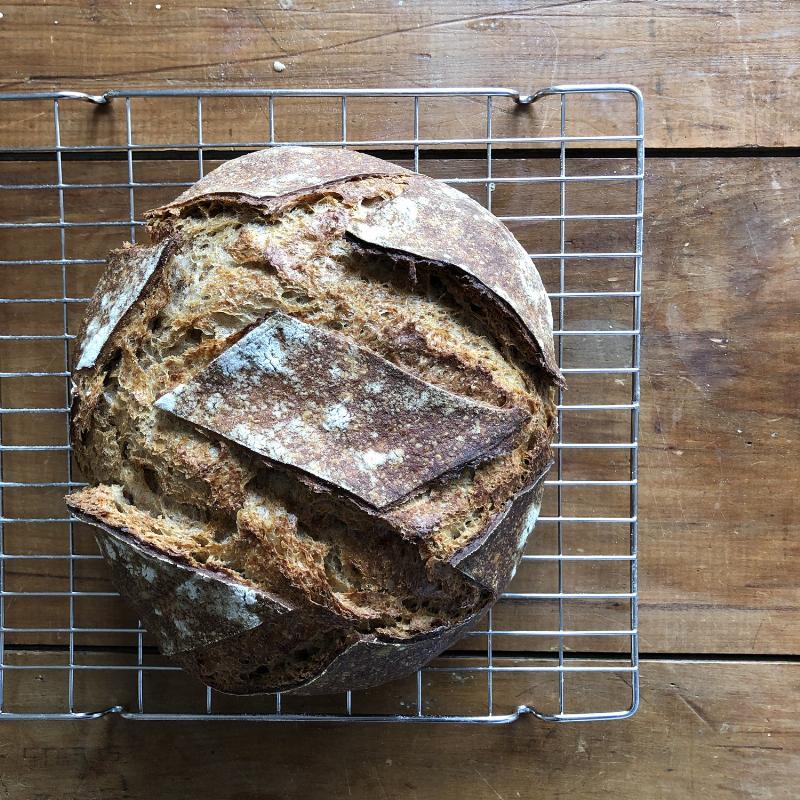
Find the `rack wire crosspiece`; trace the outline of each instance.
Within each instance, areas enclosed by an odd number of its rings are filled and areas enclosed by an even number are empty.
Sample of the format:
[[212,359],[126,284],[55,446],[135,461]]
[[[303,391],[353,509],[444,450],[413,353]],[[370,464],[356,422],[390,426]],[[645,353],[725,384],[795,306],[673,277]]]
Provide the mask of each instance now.
[[[19,100],[52,119],[51,141],[0,141],[0,562],[0,719],[96,718],[112,712],[131,719],[372,720],[384,721],[508,722],[526,714],[558,721],[620,719],[635,713],[639,699],[637,623],[637,488],[644,168],[644,106],[638,89],[627,85],[562,85],[525,95],[503,88],[332,90],[140,90],[91,95],[75,92],[0,94],[0,113]],[[223,160],[256,148],[290,144],[361,148],[456,185],[500,216],[530,251],[552,298],[558,355],[570,388],[558,397],[559,437],[542,513],[515,579],[484,625],[412,679],[379,690],[318,698],[278,696],[231,698],[206,689],[161,657],[113,589],[88,528],[68,518],[61,495],[82,483],[71,459],[68,421],[70,356],[78,321],[107,251],[125,238],[136,241],[143,210],[169,199]],[[120,134],[104,144],[93,139],[86,118],[94,112],[76,99],[111,109]],[[224,122],[232,108],[239,120],[246,106],[262,135],[234,139]],[[582,112],[591,103],[593,124],[605,119],[603,131],[581,129]]]

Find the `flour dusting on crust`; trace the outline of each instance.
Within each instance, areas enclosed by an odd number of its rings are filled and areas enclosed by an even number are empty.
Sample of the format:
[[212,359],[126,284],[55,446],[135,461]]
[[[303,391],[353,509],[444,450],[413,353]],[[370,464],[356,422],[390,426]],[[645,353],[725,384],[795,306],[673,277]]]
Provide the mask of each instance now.
[[343,489],[376,508],[382,508],[420,489],[434,479],[510,450],[528,415],[519,408],[501,409],[465,398],[426,383],[343,337],[312,327],[278,311],[221,354],[187,384],[183,384],[156,400],[156,407],[223,436],[263,456],[301,470],[331,485]]
[[131,246],[112,252],[108,266],[87,310],[84,329],[79,337],[80,354],[75,365],[75,371],[91,367],[95,364],[103,348],[124,315],[139,297],[147,283],[157,268],[168,245],[167,240],[153,247]]

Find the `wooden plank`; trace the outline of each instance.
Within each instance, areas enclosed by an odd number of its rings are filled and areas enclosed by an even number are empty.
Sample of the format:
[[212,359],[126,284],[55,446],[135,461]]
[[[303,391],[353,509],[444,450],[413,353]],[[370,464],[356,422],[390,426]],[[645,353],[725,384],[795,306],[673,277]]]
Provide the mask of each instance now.
[[[747,798],[794,799],[800,762],[800,674],[796,663],[647,661],[643,665],[643,706],[631,721],[562,726],[526,718],[508,726],[342,725],[299,724],[261,725],[239,722],[139,724],[112,719],[78,723],[5,723],[0,790],[16,798],[119,798],[157,794],[164,785],[179,786],[180,797],[204,794],[244,797],[415,798],[487,800],[539,796],[564,798],[637,800],[643,796],[675,800],[696,797],[724,800]],[[46,696],[65,697],[64,672],[34,671],[14,692],[14,702],[35,707]],[[91,698],[101,708],[110,696],[136,700],[115,672],[108,679],[105,695],[97,688]],[[471,680],[453,682],[441,692],[453,703],[466,704],[477,689]],[[523,701],[530,697],[530,675],[515,674],[505,696]],[[174,706],[175,686],[165,680],[160,696],[149,694],[150,701]],[[383,691],[387,702],[399,692],[396,686]],[[613,690],[614,679],[594,702]]]
[[[794,338],[800,313],[796,266],[799,253],[796,200],[800,173],[789,159],[727,159],[718,161],[655,162],[651,171],[646,286],[641,465],[641,494],[644,649],[684,652],[798,652],[798,551],[800,475],[793,465],[800,429],[800,359]],[[677,614],[686,624],[674,624]]]
[[[182,0],[155,5],[115,0],[103,4],[10,0],[3,5],[4,60],[0,68],[0,86],[6,90],[82,89],[92,91],[134,87],[219,86],[303,87],[507,85],[525,91],[560,82],[632,81],[641,87],[648,99],[648,145],[661,147],[756,146],[796,146],[800,140],[796,47],[800,8],[775,0],[755,0],[723,7],[711,0],[583,3],[517,2],[442,2],[400,7],[392,0],[380,0],[366,6],[332,0],[321,5],[289,0],[231,8],[220,0],[199,4]],[[78,104],[63,103],[63,142],[125,141],[124,106],[118,102],[105,111]],[[206,141],[244,135],[262,137],[269,126],[263,104],[246,100],[208,105]],[[2,108],[1,146],[52,145],[52,103]],[[192,100],[155,103],[146,118],[135,108],[135,141],[186,141],[187,122],[194,124],[196,109]],[[480,103],[466,100],[455,103],[430,102],[423,109],[423,136],[481,136],[485,126]],[[340,137],[338,103],[297,104],[285,101],[276,131],[280,139],[298,132],[318,138]],[[354,101],[351,136],[410,136],[410,103],[373,104]],[[498,103],[496,133],[552,132],[559,122],[554,104],[545,104],[531,114],[516,113],[510,103]],[[607,103],[576,110],[571,133],[628,132],[629,121],[606,123]],[[283,72],[273,71],[277,59],[287,67]]]
[[[794,205],[800,174],[793,159],[651,159],[649,171],[645,284],[641,469],[642,645],[645,652],[798,653],[799,617],[797,591],[798,473],[785,468],[799,436],[796,397],[800,395],[800,366],[790,335],[800,311],[794,284],[799,245],[793,235]],[[564,526],[568,552],[619,553],[626,549],[627,527],[577,524]],[[626,414],[571,412],[564,428],[570,442],[626,437]],[[6,540],[14,553],[66,553],[65,526],[10,525]],[[570,287],[631,289],[629,263],[570,262],[568,276]],[[495,612],[498,629],[554,629],[558,623],[554,603],[506,603]],[[567,223],[569,250],[630,248],[627,226]],[[567,602],[567,624],[576,629],[625,628],[626,604]],[[566,402],[624,402],[631,391],[627,376],[613,376],[601,382],[572,375]],[[52,452],[47,459],[16,453],[6,455],[7,480],[64,480],[64,454]],[[565,513],[626,515],[626,491],[566,490]],[[52,414],[30,419],[10,416],[4,432],[16,442],[63,442],[64,415]],[[589,452],[567,455],[567,475],[626,478],[627,453]],[[0,350],[9,369],[60,369],[64,346],[33,342],[22,348]],[[588,590],[625,586],[624,563],[604,566],[567,565],[567,589]],[[559,198],[518,185],[507,185],[493,197],[495,212],[550,211]],[[62,402],[63,379],[31,379],[23,386],[10,379],[2,383],[4,403]],[[83,625],[131,624],[119,601],[84,603],[78,614]],[[32,590],[48,573],[63,582],[64,563],[7,564],[7,574]],[[56,495],[41,493],[38,507],[25,490],[12,490],[6,512],[46,516],[60,509]],[[48,625],[63,624],[66,606],[59,600],[33,606],[17,599],[13,618],[26,627],[37,609]],[[525,564],[514,588],[540,586],[542,591],[555,591],[555,564]],[[568,325],[585,325],[611,311],[594,301],[567,301]],[[191,164],[136,162],[147,180],[164,173],[174,180],[190,180]],[[514,228],[530,247],[558,249],[551,229],[532,223]],[[425,161],[422,168],[434,175],[480,174],[481,162]],[[85,590],[110,589],[97,563],[80,565],[75,575]],[[530,554],[555,552],[555,525],[542,523],[529,546]],[[43,290],[38,266],[13,283],[14,296],[31,297]],[[110,241],[106,229],[88,232],[74,251],[101,254]],[[553,649],[556,641],[498,637],[497,649]],[[570,170],[623,169],[622,159],[570,160]],[[627,646],[623,638],[569,642],[575,650],[612,650]],[[94,206],[89,197],[85,214],[125,216],[124,202]],[[609,211],[626,211],[631,198],[608,189],[603,196]],[[74,296],[89,293],[96,270],[75,276]],[[114,180],[116,165],[91,165],[91,180]],[[569,210],[590,209],[589,199],[569,186]],[[594,342],[570,340],[567,356],[592,360],[581,349]],[[17,192],[13,203],[32,216],[36,208],[29,195]],[[523,167],[536,175],[553,168],[548,160],[531,160]],[[90,535],[82,531],[77,539],[81,552],[94,552]],[[558,279],[551,263],[539,262],[548,284]],[[498,175],[520,165],[496,159]],[[167,199],[172,189],[162,189],[144,204]],[[20,240],[21,247],[34,246],[38,230]],[[484,647],[484,640],[477,636],[459,647]],[[553,493],[549,491],[544,513],[555,513]],[[65,642],[65,634],[47,634],[46,643]],[[41,641],[14,634],[16,644]],[[603,348],[621,346],[608,336]],[[94,643],[109,644],[108,633]],[[114,643],[131,643],[129,634]],[[117,241],[128,234],[115,229]]]

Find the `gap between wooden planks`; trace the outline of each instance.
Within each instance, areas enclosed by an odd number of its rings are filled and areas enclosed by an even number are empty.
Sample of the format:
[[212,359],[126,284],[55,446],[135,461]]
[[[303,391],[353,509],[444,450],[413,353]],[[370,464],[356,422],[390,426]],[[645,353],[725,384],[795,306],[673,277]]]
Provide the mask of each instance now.
[[[116,719],[60,723],[0,723],[0,790],[10,797],[118,799],[160,792],[166,784],[175,800],[204,794],[250,798],[364,797],[490,800],[547,796],[588,800],[657,798],[661,800],[762,798],[794,800],[800,760],[800,668],[796,663],[665,661],[642,662],[642,709],[627,722],[557,725],[526,718],[500,727],[378,724],[264,724],[257,727],[248,722],[138,723]],[[13,701],[31,708],[53,699],[63,703],[64,687],[58,673],[43,669],[17,688]],[[470,679],[454,683],[442,694],[443,702],[463,707],[484,694],[483,685]],[[517,674],[507,687],[508,698],[529,698],[531,676]],[[167,684],[148,701],[175,707],[174,689]],[[380,690],[385,702],[392,702],[394,688]]]
[[[159,4],[64,2],[32,3],[12,0],[3,5],[4,60],[0,68],[0,90],[84,89],[95,92],[136,87],[365,87],[499,85],[528,91],[561,82],[621,82],[638,84],[648,101],[648,145],[661,147],[790,146],[800,144],[796,43],[800,12],[792,3],[764,0],[722,5],[714,0],[581,3],[512,2],[493,5],[476,0],[399,5],[391,0],[379,0],[366,7],[338,0],[319,6],[301,1],[231,8],[221,0],[200,4],[183,0]],[[19,113],[3,109],[0,146],[16,142],[52,144],[52,104],[45,102]],[[137,136],[184,134],[196,115],[194,101],[168,100],[136,130]],[[428,135],[460,135],[481,112],[474,101],[465,100],[458,109],[430,103]],[[315,134],[339,123],[336,104],[286,103],[286,120]],[[78,137],[124,136],[124,114],[82,111]],[[220,126],[237,128],[255,118],[255,104],[240,100]],[[580,117],[584,132],[608,131],[606,113],[596,110]],[[381,131],[397,131],[398,117],[383,111],[366,126]],[[497,117],[511,128],[522,118],[510,105]],[[537,116],[543,130],[556,119],[551,111]],[[278,74],[272,66],[277,59],[287,67]],[[409,106],[398,116],[410,120]]]
[[[785,468],[799,437],[795,398],[800,395],[800,367],[791,332],[800,311],[794,286],[798,247],[792,223],[799,178],[796,162],[781,158],[702,159],[652,159],[648,177],[641,451],[641,644],[644,652],[798,653],[797,565],[800,475]],[[8,541],[22,552],[52,552],[67,545],[64,525],[40,526],[9,526]],[[67,618],[64,600],[34,602],[19,597],[14,612],[20,626],[61,624]],[[30,589],[66,582],[66,564],[7,564],[7,574]],[[36,342],[28,349],[1,345],[7,369],[52,368],[62,356]],[[14,417],[18,441],[62,441],[65,429],[63,417],[28,419]],[[65,471],[62,455],[34,458],[15,457],[13,465],[20,480],[58,479]],[[553,610],[537,603],[536,610],[503,609],[508,627],[548,627]],[[7,513],[61,510],[59,492],[38,495],[33,507],[21,489],[10,497]],[[106,620],[123,625],[129,614],[111,600],[82,608],[89,626]],[[32,402],[61,404],[64,386],[33,380],[23,390]],[[14,290],[27,297],[46,290],[46,271],[14,276]],[[77,247],[94,247],[99,256],[126,234],[117,231],[77,242]],[[108,586],[100,564],[93,564],[82,573],[87,589]],[[27,247],[49,246],[40,233],[13,241],[20,254]],[[76,293],[89,292],[98,268],[76,275]],[[625,609],[605,606],[590,611],[611,624]],[[114,213],[115,194],[107,192],[91,213]],[[83,532],[76,541],[81,552],[95,552],[89,533]],[[98,178],[117,166],[98,163],[85,167]],[[12,381],[3,381],[4,398],[25,404],[26,396],[11,398]],[[64,642],[64,635],[49,634],[40,642]],[[591,545],[593,533],[585,526],[580,532]],[[602,585],[605,574],[583,576]],[[577,228],[575,244],[584,246],[583,233]],[[546,545],[543,525],[534,538]],[[514,198],[498,198],[496,210]]]

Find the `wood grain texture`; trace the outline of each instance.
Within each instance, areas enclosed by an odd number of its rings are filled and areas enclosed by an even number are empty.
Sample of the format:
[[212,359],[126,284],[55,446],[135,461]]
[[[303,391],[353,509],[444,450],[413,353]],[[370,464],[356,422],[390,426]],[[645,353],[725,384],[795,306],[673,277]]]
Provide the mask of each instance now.
[[[289,87],[506,85],[526,91],[557,81],[635,82],[646,93],[649,147],[800,146],[797,45],[800,11],[796,4],[767,0],[723,4],[709,0],[551,2],[277,0],[242,3],[10,0],[0,5],[0,90],[229,86]],[[648,178],[641,463],[641,632],[644,651],[798,655],[798,376],[797,193],[800,180],[796,159],[651,159]],[[111,800],[152,795],[233,797],[500,798],[719,800],[795,800],[800,772],[798,663],[642,661],[642,710],[628,723],[556,726],[526,718],[509,727],[353,726],[97,722],[0,724],[0,798]],[[191,144],[198,136],[194,101],[163,100],[152,109],[133,100],[134,142]],[[206,102],[203,129],[205,142],[265,139],[270,123],[263,100]],[[126,144],[124,104],[100,110],[67,101],[60,106],[63,144]],[[6,701],[18,710],[67,710],[67,672],[35,669],[7,672]],[[339,138],[340,110],[336,101],[298,102],[276,102],[276,137]],[[0,146],[52,147],[53,103],[0,104]],[[423,100],[421,134],[427,137],[481,138],[485,129],[484,105]],[[411,136],[409,101],[376,104],[351,100],[349,136]],[[100,709],[112,697],[136,706],[135,676],[124,671],[78,670],[74,689],[80,706]],[[71,612],[66,598],[16,597],[6,599],[6,625],[68,627]],[[523,113],[498,100],[493,123],[499,135],[557,134],[558,107],[548,100]],[[204,710],[203,691],[186,677],[166,673],[145,683],[146,699],[167,711]],[[62,286],[59,266],[0,270],[3,297],[55,296]],[[6,545],[10,552],[67,553],[67,525],[6,525]],[[6,480],[66,480],[66,456],[58,453],[4,453]],[[0,370],[59,369],[62,342],[31,342],[23,348],[0,341]],[[86,220],[126,214],[127,191],[66,192],[67,218]],[[68,586],[67,562],[6,562],[8,580],[30,591]],[[5,442],[63,443],[63,415],[53,414],[30,420],[14,415],[3,418]],[[497,703],[553,702],[553,678],[509,673],[495,685]],[[440,684],[434,711],[482,713],[486,685],[469,678]],[[22,237],[0,230],[0,257],[52,258],[59,251],[58,231],[38,230]],[[135,625],[132,615],[114,598],[80,598],[73,608],[78,625]],[[77,663],[130,663],[131,653],[81,649],[135,644],[132,634],[75,635]],[[627,115],[608,130],[608,109],[576,102],[568,112],[568,133],[629,132]],[[128,231],[66,231],[67,256],[103,257]],[[556,603],[536,603],[532,612],[510,603],[495,611],[495,626],[551,627],[557,619]],[[0,220],[58,220],[56,193],[18,204],[0,191]],[[604,683],[569,684],[568,702],[590,708],[617,702],[626,685],[615,676]],[[1,380],[2,401],[61,405],[63,383],[32,380],[15,389]],[[127,164],[64,161],[65,181],[127,181]],[[61,329],[60,308],[42,309],[31,324],[19,307],[0,306],[0,326]],[[14,491],[4,513],[61,512],[58,494]],[[625,609],[611,605],[568,609],[571,626],[624,624]],[[368,711],[397,712],[413,691],[394,684],[358,701]],[[109,588],[102,561],[76,563],[76,587],[99,592]],[[70,270],[68,292],[73,298],[89,294],[100,267],[88,264]],[[66,664],[69,653],[64,650],[8,653],[9,664]],[[587,264],[575,279],[623,288],[623,266],[592,273]],[[524,198],[513,188],[495,193],[496,207],[553,200],[546,192]],[[6,636],[7,643],[66,644],[64,633]],[[590,246],[597,226],[568,226],[570,246]],[[553,551],[554,533],[540,525],[530,552]],[[177,192],[143,190],[137,214]],[[136,163],[136,180],[154,180],[165,164]],[[76,526],[76,551],[96,552],[89,530]],[[609,581],[603,571],[569,576],[587,587]],[[583,527],[572,532],[575,546],[604,544]],[[193,180],[186,163],[170,168],[167,180]],[[216,698],[219,709],[246,711],[254,704]],[[533,240],[553,242],[553,229],[521,230]],[[56,165],[41,163],[36,180],[54,182]],[[602,245],[625,241],[611,225],[601,232]],[[574,508],[597,508],[594,497],[577,493]],[[551,588],[552,571],[522,576]],[[602,391],[610,397],[629,391],[611,379]],[[0,182],[24,179],[1,162]],[[594,199],[571,194],[571,213]],[[573,378],[570,401],[590,390]],[[571,320],[592,318],[586,303]],[[495,647],[520,646],[496,636]],[[609,197],[609,212],[626,200]]]
[[[364,2],[285,0],[239,4],[177,0],[168,3],[8,1],[3,6],[4,59],[0,69],[0,86],[6,90],[80,89],[94,91],[131,87],[219,86],[309,87],[506,85],[526,91],[559,82],[622,82],[639,84],[648,99],[648,145],[676,147],[799,145],[800,135],[796,48],[800,11],[794,4],[770,0],[721,4],[712,0],[622,2],[478,2]],[[52,143],[51,107],[46,102],[19,115],[2,108],[1,146],[25,135],[27,143]],[[193,101],[168,101],[136,135],[140,137],[156,136],[169,139],[196,117]],[[124,112],[119,108],[87,114],[64,134],[85,139],[87,134],[124,141]],[[474,102],[464,101],[458,110],[431,105],[431,132],[462,136],[476,115]],[[321,102],[315,113],[288,103],[284,111],[294,122],[303,118],[307,132],[323,135],[338,128],[337,106]],[[263,112],[254,113],[254,104],[236,101],[218,119],[218,132],[264,125]],[[596,132],[600,123],[596,111],[577,115],[584,132]],[[553,113],[543,110],[534,114],[534,125],[543,131],[554,123]],[[408,111],[380,120],[385,130],[393,131]],[[520,117],[504,107],[505,124],[513,129]],[[286,66],[285,72],[273,71],[276,59]]]
[[798,286],[797,194],[800,174],[791,159],[727,159],[715,161],[658,162],[651,166],[643,379],[641,493],[644,647],[687,652],[775,652],[777,640],[788,652],[798,653],[798,551],[800,475],[793,460],[800,434],[800,351],[795,340],[800,309]]
[[[800,358],[791,333],[800,315],[795,267],[798,257],[795,200],[800,182],[800,170],[793,158],[687,159],[651,159],[648,178],[641,445],[641,633],[644,652],[799,653],[800,607],[797,591],[799,472],[788,468],[800,434],[796,399],[800,394]],[[67,553],[66,525],[11,524],[5,535],[11,553]],[[565,416],[565,437],[570,441],[626,440],[626,414],[575,412]],[[4,434],[8,443],[64,443],[64,414],[7,417]],[[9,562],[8,589],[33,591],[66,586],[66,562]],[[17,379],[2,381],[4,404],[58,406],[64,403],[63,379]],[[631,248],[629,225],[568,223],[568,250]],[[8,480],[62,480],[67,476],[64,454],[6,454]],[[566,525],[566,543],[573,552],[624,552],[626,528]],[[572,262],[568,277],[570,287],[627,289],[631,270],[623,264]],[[7,625],[30,628],[38,619],[64,627],[69,614],[65,599],[18,599],[8,608]],[[59,490],[8,489],[5,509],[8,516],[58,516],[64,512]],[[557,623],[555,604],[506,603],[496,612],[496,628],[552,629]],[[571,603],[566,610],[572,628],[624,627],[627,608],[615,603]],[[62,343],[32,342],[3,351],[8,369],[53,368],[64,360]],[[566,491],[566,514],[626,514],[626,492]],[[568,566],[565,579],[572,590],[626,589],[620,565]],[[566,402],[626,402],[628,380],[614,376],[601,384],[573,376]],[[625,478],[624,453],[569,453],[565,466],[575,474]],[[70,219],[125,218],[127,191],[97,193],[71,205]],[[58,268],[33,267],[15,273],[9,296],[32,297],[61,288]],[[72,253],[99,256],[127,235],[127,229],[70,230],[66,239]],[[493,200],[499,214],[524,207],[548,211],[557,195],[533,194],[523,185],[505,185]],[[15,331],[24,323],[39,331],[61,330],[61,308],[20,306],[12,319],[8,304],[0,312]],[[81,626],[135,624],[120,602],[110,599],[80,605],[77,614]],[[567,302],[568,325],[585,327],[615,309],[584,300]],[[542,591],[556,591],[554,564],[525,564],[515,587],[539,585]],[[108,591],[107,574],[101,562],[84,562],[76,567],[77,587],[87,591]],[[57,243],[36,230],[16,239],[20,257],[52,256]],[[529,246],[557,250],[557,229],[533,223],[514,230]],[[461,160],[423,162],[423,169],[435,175],[478,174],[483,165]],[[3,212],[46,220],[29,194],[5,193]],[[163,170],[174,179],[191,179],[192,164],[141,163],[147,180]],[[555,526],[541,523],[528,548],[532,554],[555,551]],[[74,271],[70,294],[90,294],[99,266]],[[113,181],[118,164],[83,162],[87,181]],[[627,169],[622,159],[576,159],[573,170]],[[18,644],[66,642],[66,634],[12,634]],[[629,211],[630,197],[607,187],[604,197],[609,211]],[[75,544],[79,552],[95,553],[90,530],[78,525]],[[131,634],[102,634],[84,643],[131,644]],[[575,642],[576,649],[616,649],[623,640]],[[571,186],[568,206],[574,213],[592,205]],[[567,346],[569,359],[587,358],[583,340]],[[176,192],[168,186],[143,201],[155,206]],[[552,168],[548,160],[531,160],[525,168],[537,173]],[[22,180],[22,171],[3,164],[8,179]],[[539,263],[547,283],[553,284],[552,264]],[[520,643],[500,638],[495,647],[515,650]],[[554,513],[553,491],[548,491],[544,514]],[[50,165],[36,163],[32,174],[40,178]],[[525,647],[554,648],[556,641],[542,641]],[[484,647],[478,636],[460,647]],[[496,171],[511,168],[498,158]],[[620,346],[609,337],[603,347]]]
[[[0,798],[108,800],[159,795],[167,785],[174,800],[209,795],[251,800],[267,798],[428,798],[484,800],[541,797],[588,800],[659,798],[663,800],[693,798],[794,800],[800,763],[800,669],[795,663],[643,662],[643,707],[629,722],[554,725],[527,718],[505,727],[358,724],[350,725],[291,724],[254,726],[248,722],[139,723],[113,719],[91,722],[2,724]],[[34,672],[14,699],[32,704],[52,693],[61,698],[64,687],[55,671]],[[467,681],[454,683],[448,691],[454,704],[465,705],[475,688]],[[529,696],[528,676],[516,676],[507,687],[508,695]],[[168,706],[170,685],[164,684],[162,701]]]

